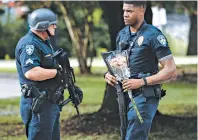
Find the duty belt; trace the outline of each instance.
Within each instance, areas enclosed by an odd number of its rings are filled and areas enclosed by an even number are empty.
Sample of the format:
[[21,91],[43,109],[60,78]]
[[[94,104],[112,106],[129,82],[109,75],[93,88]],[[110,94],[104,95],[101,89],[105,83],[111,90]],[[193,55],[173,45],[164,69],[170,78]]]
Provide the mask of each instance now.
[[143,89],[141,86],[140,88],[134,89],[132,90],[133,96],[136,96],[140,94],[140,93]]
[[23,84],[25,85],[22,85],[21,91],[23,96],[26,98],[32,98],[40,96],[40,92],[42,91],[38,91],[40,90],[34,86],[28,86],[27,84]]
[[64,92],[58,88],[55,90],[45,89],[41,89],[34,86],[30,86],[26,84],[25,84],[23,85],[22,86],[22,90],[21,88],[22,95],[26,98],[33,98],[38,97],[42,95],[42,96],[44,95],[47,100],[51,101],[56,104],[58,104],[64,99],[63,94]]

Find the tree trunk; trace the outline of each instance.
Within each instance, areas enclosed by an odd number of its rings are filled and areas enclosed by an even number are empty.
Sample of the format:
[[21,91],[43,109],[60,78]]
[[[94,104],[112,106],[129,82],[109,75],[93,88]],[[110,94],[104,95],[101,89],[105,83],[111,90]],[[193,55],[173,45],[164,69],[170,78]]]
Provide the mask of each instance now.
[[188,46],[187,55],[197,55],[197,13],[193,13],[190,17],[190,22],[191,22],[190,26],[189,37],[189,42]]
[[151,1],[147,1],[147,7],[145,13],[145,17],[144,15],[145,20],[148,24],[152,24],[153,13],[152,12],[151,5]]
[[117,98],[116,89],[108,84],[106,84],[106,87],[104,96],[102,105],[99,111],[107,113],[117,113],[119,112],[118,108],[118,104],[116,98]]
[[[111,50],[115,50],[116,48],[116,38],[118,31],[124,27],[123,17],[122,6],[123,1],[101,1],[99,2],[102,8],[104,13],[104,17],[107,23],[109,28],[109,32],[111,40],[111,47],[108,49]],[[116,100],[117,95],[116,92],[115,88],[107,84],[106,87],[105,91],[102,105],[99,111],[106,112],[110,112],[117,113],[119,112],[118,108],[118,104]],[[148,2],[147,11],[145,18],[146,22],[150,24],[152,23],[152,17],[151,2]]]
[[[117,49],[116,48],[116,38],[118,31],[124,27],[124,25],[122,13],[122,3],[124,2],[118,1],[100,1],[101,8],[103,9],[104,14],[104,18],[107,23],[109,28],[109,32],[111,41],[111,46],[109,47],[108,48],[109,51]],[[116,92],[115,88],[107,84],[106,83],[106,87],[105,91],[102,105],[99,111],[106,112],[118,112],[118,104],[116,100]]]
[[90,28],[88,23],[85,23],[85,33],[83,37],[81,30],[76,26],[74,19],[68,16],[67,10],[64,4],[60,2],[58,3],[63,14],[65,22],[66,25],[72,42],[72,44],[75,49],[79,65],[81,75],[82,74],[89,74],[92,72],[90,71],[91,63],[88,67],[87,60],[88,56],[87,55],[88,42],[89,42],[93,41],[88,39],[90,39],[89,35],[91,32],[90,33]]
[[109,28],[109,32],[111,41],[111,45],[108,49],[109,51],[111,50],[115,50],[116,48],[116,38],[118,32],[120,32],[118,31],[124,27],[123,16],[122,7],[122,3],[124,2],[120,1],[99,1],[100,5],[103,10],[104,14],[104,18],[107,23]]

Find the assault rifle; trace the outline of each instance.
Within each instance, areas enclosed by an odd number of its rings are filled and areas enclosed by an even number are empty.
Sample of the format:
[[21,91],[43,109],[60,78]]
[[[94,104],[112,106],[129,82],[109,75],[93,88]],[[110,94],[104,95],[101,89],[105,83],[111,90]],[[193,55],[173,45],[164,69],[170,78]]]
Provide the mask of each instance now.
[[[120,81],[118,81],[118,82],[115,86],[117,93],[117,100],[119,109],[120,123],[120,130],[121,140],[125,140],[127,125],[127,109],[126,102],[124,94],[122,90],[122,85]],[[112,51],[108,52],[106,52],[101,54],[107,67],[110,74],[115,76],[112,70],[110,65],[109,64],[106,60],[107,57],[112,53],[114,52]]]
[[66,52],[61,48],[54,53],[52,57],[56,60],[59,66],[58,66],[61,77],[61,84],[58,89],[59,93],[60,92],[64,91],[64,89],[67,89],[69,93],[69,98],[64,101],[60,104],[61,108],[65,105],[66,105],[71,101],[76,109],[79,119],[80,119],[79,111],[78,106],[82,101],[83,97],[83,93],[81,89],[73,84],[76,82],[74,73],[73,69],[70,65],[70,63]]

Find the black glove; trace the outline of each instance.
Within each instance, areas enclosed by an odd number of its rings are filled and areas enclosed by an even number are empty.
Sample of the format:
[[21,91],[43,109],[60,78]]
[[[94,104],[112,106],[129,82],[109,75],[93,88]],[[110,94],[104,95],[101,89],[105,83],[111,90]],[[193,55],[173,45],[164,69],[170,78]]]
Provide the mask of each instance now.
[[74,85],[75,93],[74,98],[76,99],[72,99],[72,97],[70,97],[72,100],[73,104],[79,105],[81,103],[83,98],[83,94],[82,90],[78,87]]
[[56,67],[57,73],[57,75],[56,73],[55,80],[56,78],[59,82],[63,80],[63,71],[61,67],[59,66]]
[[61,66],[57,65],[59,66],[56,66],[57,71],[57,75],[62,75],[63,71]]

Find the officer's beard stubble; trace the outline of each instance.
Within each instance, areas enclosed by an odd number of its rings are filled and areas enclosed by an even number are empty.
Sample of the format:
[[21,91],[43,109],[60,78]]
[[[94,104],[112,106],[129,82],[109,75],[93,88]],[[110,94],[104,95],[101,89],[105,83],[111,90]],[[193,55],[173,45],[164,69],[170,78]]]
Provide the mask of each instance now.
[[130,26],[132,28],[138,29],[139,27],[139,23],[137,19],[136,21],[132,22],[132,21],[129,23],[125,23],[126,26]]

